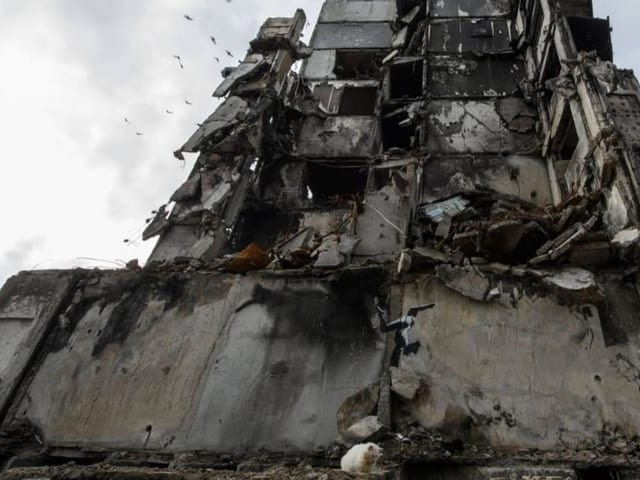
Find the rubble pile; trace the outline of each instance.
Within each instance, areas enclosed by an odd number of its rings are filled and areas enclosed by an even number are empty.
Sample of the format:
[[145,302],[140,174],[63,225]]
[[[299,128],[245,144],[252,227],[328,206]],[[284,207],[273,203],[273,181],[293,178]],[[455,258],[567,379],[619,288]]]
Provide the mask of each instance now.
[[417,245],[438,251],[435,260],[444,259],[443,254],[473,258],[477,257],[513,265],[527,265],[532,267],[556,264],[569,264],[579,266],[598,266],[609,265],[616,250],[614,246],[626,245],[624,256],[636,255],[628,251],[629,243],[638,237],[631,231],[620,235],[613,242],[603,229],[601,203],[604,194],[599,190],[587,196],[575,195],[557,206],[548,205],[540,207],[514,196],[483,190],[467,190],[438,201],[419,206],[414,232],[418,238]]

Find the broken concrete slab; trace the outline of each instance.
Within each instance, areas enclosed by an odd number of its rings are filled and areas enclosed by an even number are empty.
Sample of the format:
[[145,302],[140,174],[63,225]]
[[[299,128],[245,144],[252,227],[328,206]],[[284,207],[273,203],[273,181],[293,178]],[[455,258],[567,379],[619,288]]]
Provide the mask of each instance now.
[[618,252],[623,259],[634,260],[640,255],[640,229],[634,228],[619,231],[612,240],[611,242],[613,246]]
[[271,51],[279,49],[294,49],[300,38],[306,22],[306,15],[302,9],[297,9],[293,17],[276,17],[268,18],[260,28],[258,34],[255,39],[250,42],[251,49],[254,51]]
[[488,293],[491,289],[491,284],[489,280],[472,267],[456,267],[448,265],[439,265],[436,269],[436,275],[448,288],[474,300],[481,301],[486,301]]
[[342,403],[337,411],[337,425],[338,433],[341,435],[351,426],[363,419],[374,414],[377,407],[380,394],[380,390],[379,385],[375,384],[369,386],[346,398]]
[[249,112],[250,108],[247,101],[237,96],[230,96],[222,103],[210,117],[206,119],[198,129],[191,137],[174,155],[180,157],[182,152],[195,152],[199,151],[203,143],[208,140],[215,137],[219,133],[232,128],[245,119]]
[[598,284],[594,274],[587,270],[575,267],[569,267],[558,271],[554,271],[549,275],[543,278],[543,283],[553,288],[556,292],[560,300],[569,304],[599,303],[604,300],[604,293]]
[[392,366],[390,368],[391,386],[391,390],[401,398],[405,400],[410,401],[414,399],[422,384],[420,377],[407,370]]
[[264,56],[259,54],[251,54],[240,64],[232,69],[218,88],[214,91],[213,96],[216,97],[224,97],[228,92],[234,88],[241,82],[259,73],[264,69],[270,67]]
[[143,240],[147,240],[164,232],[170,225],[168,217],[169,213],[167,210],[166,205],[162,205],[155,213],[154,218],[150,222],[143,232],[142,237]]
[[348,428],[340,435],[339,440],[343,443],[349,446],[370,441],[375,441],[386,433],[386,428],[380,421],[377,416],[369,416],[360,420]]
[[200,189],[200,184],[201,180],[200,173],[197,172],[193,175],[178,188],[171,197],[170,201],[176,202],[180,202],[187,201],[193,199],[199,195]]

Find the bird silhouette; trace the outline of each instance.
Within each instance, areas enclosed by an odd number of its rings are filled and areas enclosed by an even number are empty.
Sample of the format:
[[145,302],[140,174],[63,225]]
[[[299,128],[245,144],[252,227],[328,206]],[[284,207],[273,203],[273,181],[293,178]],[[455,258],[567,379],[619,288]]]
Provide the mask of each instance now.
[[145,135],[141,132],[136,132],[136,136],[142,136]]
[[217,60],[215,61],[219,63],[220,61],[219,57],[214,56],[214,59]]
[[184,65],[182,64],[181,57],[178,55],[173,55],[173,56],[179,63],[181,69],[184,69]]
[[225,52],[228,56],[233,58],[234,57],[232,53],[228,50],[225,50]]
[[186,100],[185,99],[185,104],[189,105],[193,105],[190,101]]
[[173,115],[174,113],[173,111],[166,109],[166,113],[170,115]]
[[211,42],[215,45],[217,44],[215,37],[211,36],[210,37]]
[[125,117],[124,120],[125,123],[129,124],[132,123],[128,120],[129,119]]
[[184,14],[184,18],[189,21],[194,21],[194,19],[190,16],[186,14]]

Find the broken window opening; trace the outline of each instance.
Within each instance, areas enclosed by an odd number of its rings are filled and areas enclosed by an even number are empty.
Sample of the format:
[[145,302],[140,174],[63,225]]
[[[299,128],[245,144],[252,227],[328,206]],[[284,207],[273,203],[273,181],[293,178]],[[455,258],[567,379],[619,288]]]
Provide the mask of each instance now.
[[533,7],[533,12],[531,18],[529,34],[529,43],[535,48],[538,44],[541,38],[542,34],[542,27],[544,20],[544,14],[541,6],[539,1],[535,1]]
[[377,88],[369,87],[364,88],[358,87],[346,87],[343,89],[340,107],[338,113],[339,115],[364,116],[369,116],[374,115],[375,111],[377,96]]
[[596,51],[600,59],[604,61],[613,61],[613,51],[611,39],[609,19],[604,19],[573,16],[575,17],[566,17],[573,36],[577,52],[587,52]]
[[[559,77],[561,73],[561,63],[555,45],[551,43],[547,62],[542,77],[542,84],[548,80]],[[547,89],[544,93],[543,98],[544,104],[550,116],[552,115],[551,108],[551,102],[553,95],[553,90]]]
[[368,166],[362,162],[354,163],[346,163],[333,164],[313,163],[309,162],[307,166],[307,182],[306,187],[315,203],[332,202],[338,201],[342,197],[358,195],[364,193],[366,188],[368,173]]
[[559,187],[563,198],[566,198],[569,193],[565,178],[565,173],[569,164],[573,158],[578,145],[579,139],[571,110],[568,105],[563,112],[559,130],[554,143],[553,153],[554,167]]
[[383,55],[376,51],[356,50],[358,51],[344,50],[336,50],[335,66],[333,72],[338,80],[353,80],[378,79],[382,62]]
[[579,140],[574,120],[570,108],[567,108],[563,114],[561,134],[557,137],[559,139],[556,150],[560,157],[564,160],[571,160],[573,157]]
[[273,209],[269,209],[252,206],[245,210],[241,215],[236,225],[234,233],[229,243],[229,253],[241,251],[253,242],[264,251],[270,250],[275,244],[281,235],[295,233],[299,228],[300,219],[298,214],[288,213]]
[[390,88],[390,99],[409,99],[418,98],[423,95],[423,60],[402,62],[391,65],[389,74]]
[[395,185],[404,192],[409,191],[409,183],[406,178],[406,169],[392,168],[375,168],[371,170],[368,185],[368,190],[373,191],[378,191],[389,185]]
[[595,468],[583,469],[577,469],[576,473],[579,480],[619,480],[619,475],[614,469],[606,467],[593,467]]
[[396,105],[385,105],[382,110],[382,138],[384,151],[393,148],[399,148],[407,151],[411,150],[417,137],[416,129],[410,119],[406,108],[399,107]]

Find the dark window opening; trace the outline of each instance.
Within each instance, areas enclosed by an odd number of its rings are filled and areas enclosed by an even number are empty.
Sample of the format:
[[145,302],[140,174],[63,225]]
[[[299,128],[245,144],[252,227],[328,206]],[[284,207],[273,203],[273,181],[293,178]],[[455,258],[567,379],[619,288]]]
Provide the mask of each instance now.
[[399,190],[406,192],[409,190],[409,183],[406,179],[405,171],[398,168],[376,168],[371,171],[368,188],[370,190],[380,190],[389,185],[396,185]]
[[368,168],[366,164],[341,162],[337,164],[308,163],[307,181],[307,185],[309,196],[315,202],[335,201],[340,197],[356,195],[364,192],[366,187],[368,174]]
[[558,137],[556,150],[559,156],[563,160],[571,160],[578,144],[579,140],[572,114],[570,109],[567,107],[564,113],[562,121],[563,127],[560,131]]
[[[561,64],[555,45],[551,43],[548,60],[542,77],[543,83],[548,80],[559,77],[561,73]],[[546,89],[543,96],[544,104],[547,109],[548,114],[551,115],[551,102],[553,95],[553,90],[549,89]]]
[[419,61],[413,61],[397,63],[393,64],[390,69],[390,99],[408,99],[421,97],[423,93],[422,84],[423,86],[423,63],[420,59]]
[[382,62],[384,57],[381,53],[361,50],[356,51],[344,50],[337,50],[334,70],[337,80],[355,80],[378,79]]
[[340,107],[338,113],[340,115],[364,115],[369,116],[375,113],[377,94],[377,88],[371,87],[364,88],[352,87],[346,87],[343,89]]
[[398,106],[389,105],[383,107],[382,130],[382,135],[383,147],[386,151],[392,148],[400,148],[408,151],[412,149],[417,137],[416,127],[410,119],[406,108],[398,108]]
[[558,184],[563,198],[566,198],[569,193],[569,188],[565,180],[565,173],[570,162],[574,156],[579,140],[574,120],[570,108],[567,106],[563,112],[559,131],[554,141],[553,148],[554,168]]
[[230,252],[237,252],[246,248],[249,244],[254,243],[262,249],[266,251],[273,247],[281,235],[293,234],[298,230],[300,221],[298,214],[286,213],[273,209],[261,208],[257,206],[252,206],[245,210],[241,215],[236,225],[235,231],[230,243]]
[[619,476],[617,472],[613,469],[605,467],[594,467],[596,468],[582,469],[576,470],[578,480],[619,480]]
[[421,6],[420,0],[396,0],[397,8],[399,16],[402,16],[408,13],[416,6]]
[[530,27],[529,34],[529,43],[535,48],[540,40],[542,33],[542,27],[544,20],[544,16],[540,2],[534,2],[533,10],[532,19],[529,26]]
[[613,51],[611,37],[609,20],[605,19],[582,17],[567,17],[568,22],[573,36],[577,52],[587,52],[596,51],[600,59],[607,61],[613,61]]

